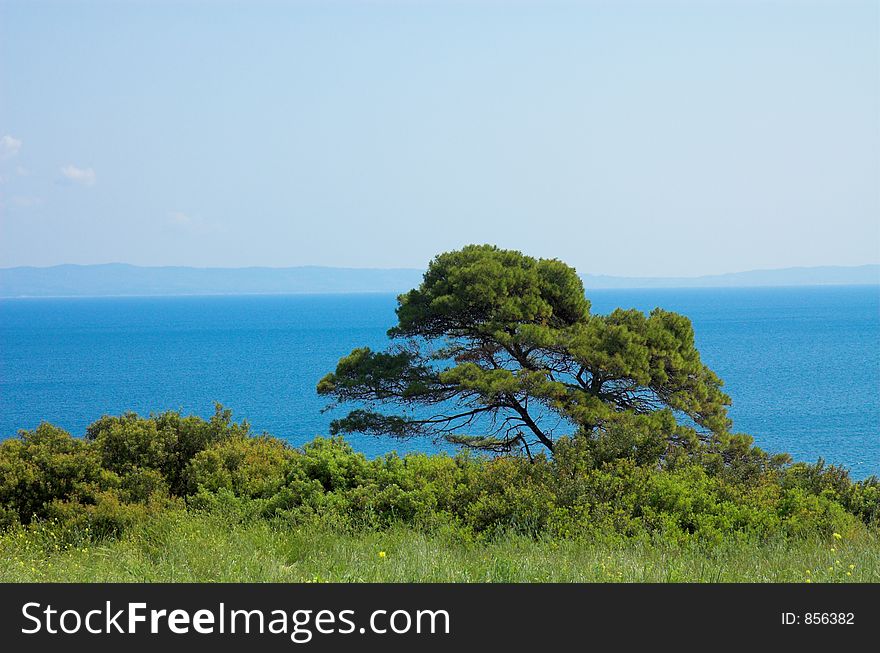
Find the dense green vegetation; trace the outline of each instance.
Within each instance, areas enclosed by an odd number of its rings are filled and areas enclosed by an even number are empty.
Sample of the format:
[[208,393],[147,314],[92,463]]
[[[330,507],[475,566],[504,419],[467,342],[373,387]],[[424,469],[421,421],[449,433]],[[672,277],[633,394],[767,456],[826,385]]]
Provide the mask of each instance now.
[[[698,454],[670,458],[640,444],[647,433],[622,431],[600,444],[588,438],[559,439],[554,457],[447,455],[394,455],[368,460],[340,439],[318,439],[298,449],[271,437],[250,435],[247,423],[234,424],[229,412],[219,407],[211,420],[169,412],[146,418],[131,414],[97,420],[82,440],[48,424],[0,443],[0,548],[6,579],[189,579],[534,580],[664,580],[878,580],[880,576],[880,483],[874,479],[854,483],[843,469],[821,464],[780,465],[752,447],[718,450],[706,445]],[[387,567],[376,567],[378,551],[388,551]]]

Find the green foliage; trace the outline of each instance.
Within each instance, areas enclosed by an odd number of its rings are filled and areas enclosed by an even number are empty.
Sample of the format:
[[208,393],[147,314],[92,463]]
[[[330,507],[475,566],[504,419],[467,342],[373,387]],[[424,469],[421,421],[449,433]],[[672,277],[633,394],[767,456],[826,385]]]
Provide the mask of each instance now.
[[0,441],[0,526],[18,523],[27,524],[36,518],[48,518],[52,504],[67,501],[82,504],[96,504],[99,493],[119,484],[119,477],[103,468],[97,452],[82,441],[74,438],[64,431],[47,423],[42,423],[33,431],[22,431],[17,438]]
[[[647,315],[635,310],[617,310],[607,315],[592,315],[581,282],[574,269],[557,260],[536,259],[489,245],[471,246],[437,256],[430,264],[421,285],[398,298],[398,324],[388,332],[397,343],[386,353],[365,348],[356,349],[318,383],[317,392],[332,399],[330,407],[351,402],[363,404],[332,423],[332,433],[365,433],[405,438],[424,436],[500,453],[521,449],[531,455],[534,445],[553,451],[562,431],[571,436],[578,432],[594,440],[617,433],[615,423],[622,418],[636,418],[664,412],[664,422],[674,414],[684,417],[679,428],[666,427],[667,445],[702,436],[708,440],[725,436],[730,425],[726,411],[730,399],[721,392],[721,380],[700,360],[689,319],[657,308]],[[650,453],[669,448],[654,442]]]
[[488,245],[472,245],[459,250],[438,255],[429,265],[421,286],[401,296],[397,312],[399,323],[390,334],[395,336],[437,338],[451,333],[466,336],[476,332],[490,336],[509,329],[511,325],[526,324],[562,327],[577,324],[589,311],[589,302],[585,299],[582,283],[572,268],[557,260],[535,259],[510,250],[504,250]]
[[173,502],[168,492],[167,479],[158,471],[136,467],[121,475],[115,471],[102,466],[101,453],[96,446],[47,423],[43,423],[33,431],[22,431],[17,438],[0,442],[0,527],[44,521],[62,525],[66,535],[89,532],[93,537],[114,536],[151,514],[168,508]]
[[119,417],[104,416],[89,427],[86,432],[86,441],[94,443],[105,468],[123,476],[142,469],[153,470],[162,474],[171,492],[178,495],[185,494],[187,480],[185,474],[187,468],[194,456],[211,445],[233,438],[242,438],[248,436],[249,428],[246,422],[235,424],[231,422],[231,411],[225,410],[218,404],[215,408],[215,414],[208,422],[194,416],[182,417],[179,412],[169,411],[144,420],[132,412]]
[[75,541],[86,535],[91,539],[99,540],[118,537],[126,530],[169,508],[173,504],[164,502],[158,504],[125,502],[117,492],[108,491],[96,495],[91,503],[83,503],[77,500],[55,500],[46,506],[46,521],[55,524],[60,524],[67,535]]
[[253,438],[241,436],[221,440],[212,446],[197,453],[190,461],[186,471],[186,485],[190,494],[200,490],[215,492],[226,490],[237,496],[251,498],[267,498],[275,495],[284,485],[292,451],[280,440],[264,436]]
[[316,524],[349,531],[382,530],[403,525],[423,531],[454,533],[465,541],[489,541],[515,534],[536,538],[606,540],[610,538],[633,538],[682,544],[693,541],[718,546],[731,540],[765,540],[781,537],[831,537],[834,532],[850,537],[879,526],[880,494],[877,478],[855,483],[843,469],[822,463],[791,465],[754,447],[749,436],[729,435],[707,444],[692,439],[667,410],[643,415],[620,415],[604,424],[602,433],[584,431],[557,441],[554,455],[478,457],[467,453],[389,455],[369,460],[340,438],[317,439],[297,449],[269,436],[249,437],[247,425],[232,424],[229,412],[219,408],[211,421],[170,412],[143,418],[133,414],[103,418],[89,428],[87,439],[78,439],[47,423],[0,444],[0,529],[53,527],[58,543],[119,536],[141,522],[184,509],[221,515],[233,524],[269,520],[293,527]]
[[880,525],[880,480],[875,475],[859,482],[852,482],[848,471],[841,467],[827,464],[821,459],[814,464],[796,463],[785,470],[781,483],[785,488],[801,490],[810,495],[820,496],[839,504],[848,511],[857,516],[867,524]]

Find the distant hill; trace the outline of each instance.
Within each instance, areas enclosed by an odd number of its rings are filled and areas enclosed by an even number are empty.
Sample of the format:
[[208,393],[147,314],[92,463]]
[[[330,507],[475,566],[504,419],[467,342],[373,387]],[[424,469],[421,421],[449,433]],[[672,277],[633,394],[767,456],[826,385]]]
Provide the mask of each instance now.
[[[423,271],[416,269],[372,269],[317,267],[270,268],[266,267],[232,268],[144,267],[122,264],[62,265],[50,267],[17,267],[0,269],[0,297],[196,295],[227,294],[248,294],[402,292],[419,284]],[[853,267],[819,267],[753,271],[698,277],[660,278],[618,277],[586,274],[581,276],[587,289],[640,288],[791,286],[820,285],[865,285],[880,284],[880,264]]]
[[635,277],[620,277],[586,274],[581,276],[586,288],[600,289],[607,288],[688,288],[711,287],[756,287],[834,285],[880,285],[880,265],[850,266],[795,267],[769,270],[759,270],[695,277],[675,277],[657,278]]

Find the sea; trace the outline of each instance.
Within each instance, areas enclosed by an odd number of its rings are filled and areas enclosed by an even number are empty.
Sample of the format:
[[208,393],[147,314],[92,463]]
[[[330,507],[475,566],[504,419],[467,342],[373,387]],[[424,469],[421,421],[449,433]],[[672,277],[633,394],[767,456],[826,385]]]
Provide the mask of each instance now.
[[[266,432],[298,445],[328,432],[329,421],[344,414],[341,410],[321,412],[327,402],[314,391],[318,380],[356,346],[386,347],[386,330],[395,323],[395,296],[386,294],[336,294],[173,297],[29,298],[0,300],[0,439],[48,421],[78,436],[98,417],[133,411],[144,414],[172,409],[210,417],[216,401],[233,410],[234,419],[247,419],[255,432]],[[837,286],[829,287],[589,290],[593,313],[606,313],[619,306],[647,311],[657,306],[685,314],[692,320],[702,358],[725,382],[725,391],[731,396],[734,431],[751,434],[764,450],[790,453],[795,460],[813,462],[820,458],[848,467],[856,479],[880,473],[880,286]],[[402,441],[355,435],[348,438],[352,445],[370,457],[396,451],[433,451],[437,445],[417,440]]]

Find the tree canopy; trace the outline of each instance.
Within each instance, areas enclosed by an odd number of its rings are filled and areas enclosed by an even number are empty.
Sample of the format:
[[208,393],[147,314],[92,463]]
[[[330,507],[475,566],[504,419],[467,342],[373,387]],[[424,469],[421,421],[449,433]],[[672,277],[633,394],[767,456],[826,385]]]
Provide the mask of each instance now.
[[391,346],[380,353],[366,347],[355,349],[318,383],[317,392],[332,399],[328,408],[347,403],[358,404],[348,415],[331,423],[332,433],[362,433],[400,437],[428,437],[499,452],[543,446],[552,452],[559,437],[578,435],[596,440],[626,424],[662,433],[666,442],[726,434],[730,425],[726,410],[731,400],[721,391],[722,382],[700,359],[689,318],[657,307],[647,315],[639,311],[618,309],[607,315],[593,315],[581,281],[573,268],[556,259],[538,259],[490,245],[469,245],[460,250],[440,254],[431,261],[420,286],[398,297],[397,325],[390,329]]

